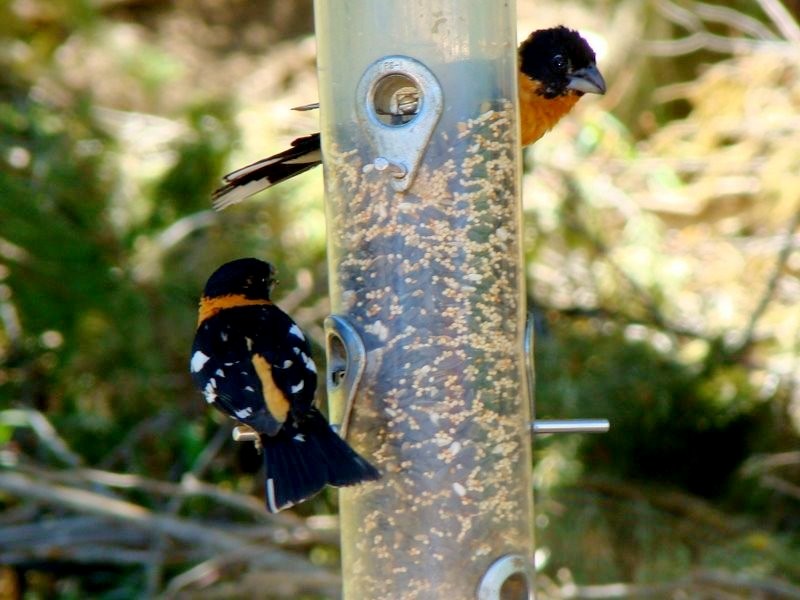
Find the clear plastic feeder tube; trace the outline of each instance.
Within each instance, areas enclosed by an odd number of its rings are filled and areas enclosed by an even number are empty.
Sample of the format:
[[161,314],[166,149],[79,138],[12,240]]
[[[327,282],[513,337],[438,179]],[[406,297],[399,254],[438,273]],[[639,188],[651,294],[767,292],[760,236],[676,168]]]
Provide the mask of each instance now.
[[531,592],[532,534],[531,431],[523,342],[525,314],[520,187],[520,155],[516,111],[516,16],[514,2],[435,0],[315,0],[332,312],[347,334],[328,343],[332,413],[343,419],[347,440],[382,471],[381,481],[341,490],[342,553],[345,599],[406,599],[528,598]]

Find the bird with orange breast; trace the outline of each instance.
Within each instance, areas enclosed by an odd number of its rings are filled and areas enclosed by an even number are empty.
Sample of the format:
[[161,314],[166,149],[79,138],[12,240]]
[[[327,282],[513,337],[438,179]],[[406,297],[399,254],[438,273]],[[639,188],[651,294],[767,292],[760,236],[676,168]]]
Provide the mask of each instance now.
[[[521,125],[521,142],[523,146],[533,144],[562,119],[586,93],[603,95],[606,90],[605,81],[597,66],[595,54],[588,42],[576,31],[563,26],[534,31],[518,48],[519,66],[518,84]],[[319,132],[293,140],[289,149],[263,159],[232,172],[224,177],[224,185],[213,193],[213,204],[216,209],[221,210],[318,165],[323,161]],[[318,107],[317,103],[298,108],[302,111]]]

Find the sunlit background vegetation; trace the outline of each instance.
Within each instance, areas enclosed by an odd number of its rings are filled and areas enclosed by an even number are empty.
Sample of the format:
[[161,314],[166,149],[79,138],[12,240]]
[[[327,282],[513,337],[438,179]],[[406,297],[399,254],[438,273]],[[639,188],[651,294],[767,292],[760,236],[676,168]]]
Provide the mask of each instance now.
[[[259,458],[251,447],[230,441],[230,424],[205,408],[186,371],[198,293],[207,275],[223,261],[246,255],[268,257],[282,269],[278,301],[313,336],[321,360],[322,320],[328,312],[321,169],[314,170],[239,207],[214,214],[208,196],[224,172],[284,147],[294,136],[316,130],[316,115],[288,109],[317,99],[311,2],[271,0],[170,0],[9,0],[0,9],[0,598],[125,598],[167,595],[197,598],[337,598],[339,587],[335,493],[326,493],[288,513],[270,517],[263,509]],[[609,435],[537,438],[534,468],[539,598],[800,598],[800,367],[800,2],[660,0],[518,1],[520,34],[562,22],[581,29],[593,43],[610,88],[605,98],[586,97],[574,113],[526,154],[524,195],[529,303],[537,311],[537,412],[542,418],[608,417],[614,425]]]

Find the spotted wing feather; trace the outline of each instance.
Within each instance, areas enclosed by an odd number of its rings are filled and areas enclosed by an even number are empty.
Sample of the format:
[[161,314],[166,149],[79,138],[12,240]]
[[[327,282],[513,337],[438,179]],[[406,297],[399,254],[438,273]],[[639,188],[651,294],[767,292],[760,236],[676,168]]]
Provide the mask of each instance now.
[[307,367],[303,357],[310,359],[310,349],[307,341],[293,333],[292,327],[299,329],[287,315],[273,305],[230,308],[206,320],[198,329],[193,346],[191,370],[196,384],[215,407],[235,419],[268,436],[275,436],[286,420],[286,415],[272,414],[264,397],[264,385],[255,366],[254,357],[262,357],[270,366],[275,385],[284,395],[295,415],[304,413],[312,406],[316,384],[316,373]]

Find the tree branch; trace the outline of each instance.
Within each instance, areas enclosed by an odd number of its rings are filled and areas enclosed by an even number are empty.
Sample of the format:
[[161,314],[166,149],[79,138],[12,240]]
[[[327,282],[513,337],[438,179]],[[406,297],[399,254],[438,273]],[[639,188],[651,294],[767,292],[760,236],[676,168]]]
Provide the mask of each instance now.
[[757,0],[762,9],[769,17],[784,37],[791,42],[796,44],[800,43],[800,28],[792,16],[782,3],[778,0]]
[[9,472],[0,472],[0,489],[10,494],[59,508],[65,508],[85,514],[99,515],[134,526],[151,534],[162,533],[202,550],[209,556],[221,552],[235,552],[245,556],[259,556],[272,567],[293,571],[318,570],[300,556],[275,548],[266,549],[264,545],[254,545],[219,528],[168,515],[153,512],[135,504],[83,490],[40,482],[19,473]]
[[753,339],[758,322],[764,314],[770,303],[773,299],[779,282],[784,271],[790,255],[794,249],[795,232],[800,225],[800,210],[797,210],[794,215],[786,230],[782,247],[776,258],[772,273],[765,287],[764,291],[743,332],[741,340],[735,347],[730,349],[732,353],[737,353],[750,345]]

